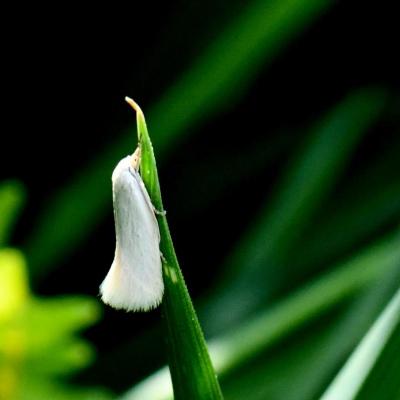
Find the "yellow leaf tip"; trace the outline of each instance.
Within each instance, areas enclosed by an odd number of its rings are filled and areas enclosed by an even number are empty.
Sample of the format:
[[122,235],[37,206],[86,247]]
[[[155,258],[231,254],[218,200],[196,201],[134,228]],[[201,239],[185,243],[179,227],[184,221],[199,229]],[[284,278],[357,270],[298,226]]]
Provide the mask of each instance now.
[[132,99],[130,97],[126,96],[125,99],[126,102],[135,110],[138,115],[140,114],[143,115],[143,113],[141,109],[137,103]]

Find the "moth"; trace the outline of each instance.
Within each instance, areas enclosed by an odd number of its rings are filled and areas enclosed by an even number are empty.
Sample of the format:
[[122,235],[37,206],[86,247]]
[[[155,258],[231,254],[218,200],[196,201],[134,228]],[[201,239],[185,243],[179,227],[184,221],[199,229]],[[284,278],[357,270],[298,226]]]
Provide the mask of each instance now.
[[140,157],[140,148],[138,147],[132,156],[127,156],[120,161],[114,170],[112,176],[113,202],[116,238],[116,246],[114,259],[110,269],[100,288],[100,292],[103,302],[114,308],[129,311],[146,311],[159,305],[162,299],[164,288],[162,276],[161,256],[159,247],[160,239],[159,229],[154,207],[139,173]]

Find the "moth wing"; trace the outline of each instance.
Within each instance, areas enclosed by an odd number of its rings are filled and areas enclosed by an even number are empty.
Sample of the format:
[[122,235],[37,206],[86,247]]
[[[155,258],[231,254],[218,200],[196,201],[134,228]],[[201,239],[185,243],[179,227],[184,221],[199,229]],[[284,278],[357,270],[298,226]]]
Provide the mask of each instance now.
[[103,301],[115,308],[129,311],[146,310],[156,307],[161,301],[163,293],[162,268],[159,247],[159,230],[158,225],[149,196],[138,173],[128,167],[121,170],[113,179],[113,196],[116,237],[116,246],[115,257],[110,270],[100,288]]

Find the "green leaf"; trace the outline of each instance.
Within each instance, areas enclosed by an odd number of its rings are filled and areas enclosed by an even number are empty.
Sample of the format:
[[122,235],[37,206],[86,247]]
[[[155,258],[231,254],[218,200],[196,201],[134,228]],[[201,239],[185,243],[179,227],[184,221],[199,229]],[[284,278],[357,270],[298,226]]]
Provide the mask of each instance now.
[[[166,336],[170,370],[176,400],[188,399],[199,400],[223,399],[217,378],[210,360],[204,337],[182,275],[175,252],[165,213],[157,216],[160,230],[160,249],[162,253],[165,290],[162,306],[166,329]],[[154,153],[142,110],[130,99],[126,99],[137,112],[137,121],[139,145],[141,150],[141,160],[140,169],[142,178],[153,204],[158,211],[162,211],[163,207]]]
[[16,312],[26,304],[30,295],[28,285],[28,279],[26,271],[26,263],[22,253],[15,249],[6,248],[0,250],[0,325],[2,322],[13,318]]
[[[98,302],[92,298],[75,296],[41,299],[33,296],[29,290],[25,258],[21,252],[13,249],[6,248],[0,250],[0,398],[21,400],[26,399],[48,399],[65,398],[59,385],[52,385],[53,377],[75,372],[87,366],[94,358],[93,348],[86,342],[76,337],[76,332],[94,323],[99,318],[99,311]],[[96,398],[94,397],[72,397],[73,392],[80,396],[82,391],[71,389],[71,398]],[[45,386],[51,387],[56,391],[51,395],[47,393]]]
[[359,400],[371,400],[376,399],[385,400],[400,399],[400,386],[398,383],[398,379],[400,375],[400,324],[398,323],[373,367],[363,385],[356,399]]
[[[265,0],[254,0],[228,29],[221,29],[221,33],[178,81],[170,87],[149,112],[150,118],[154,126],[152,136],[159,155],[158,159],[165,158],[177,142],[194,132],[193,126],[204,122],[224,106],[231,106],[240,95],[253,81],[261,69],[266,67],[289,42],[334,2],[330,0],[276,0],[265,2]],[[76,178],[59,190],[39,215],[25,247],[31,270],[33,280],[40,280],[92,232],[110,209],[111,200],[109,183],[111,170],[115,164],[132,144],[130,128],[123,132],[102,154],[95,158],[89,166],[81,170]]]
[[94,351],[91,345],[82,340],[65,336],[59,338],[53,343],[49,343],[45,346],[33,352],[29,350],[25,355],[24,364],[24,369],[32,376],[36,376],[40,379],[45,379],[50,380],[63,375],[67,375],[86,367],[94,360]]
[[67,296],[42,299],[32,298],[29,307],[26,311],[27,316],[22,316],[22,322],[26,330],[31,333],[27,338],[28,346],[28,350],[37,354],[66,337],[95,323],[100,317],[99,303],[92,298],[83,296]]
[[[376,321],[359,344],[351,356],[321,398],[321,400],[351,400],[356,398],[361,388],[368,379],[374,380],[373,368],[379,357],[391,340],[398,345],[398,338],[394,333],[400,329],[400,288]],[[387,363],[381,361],[381,367],[389,369],[394,360],[397,367],[399,366],[400,348],[396,346],[396,352],[386,352],[386,359]],[[399,394],[399,389],[398,380],[396,381],[389,381],[395,388],[394,395]],[[364,392],[363,399],[382,398],[380,394],[377,398]],[[374,372],[376,374],[380,372],[378,367]],[[388,395],[385,386],[384,396]]]
[[15,223],[25,201],[25,192],[23,186],[19,182],[13,181],[3,182],[0,186],[0,247],[5,245],[8,241]]

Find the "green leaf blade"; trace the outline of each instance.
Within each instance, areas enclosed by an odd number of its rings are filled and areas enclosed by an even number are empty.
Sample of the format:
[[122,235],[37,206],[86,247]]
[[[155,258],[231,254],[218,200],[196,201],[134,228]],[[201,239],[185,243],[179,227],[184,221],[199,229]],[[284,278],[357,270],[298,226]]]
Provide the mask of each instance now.
[[[196,400],[219,400],[223,398],[217,377],[214,371],[203,334],[180,269],[170,233],[165,213],[157,216],[159,224],[161,240],[160,249],[162,254],[165,290],[162,308],[166,329],[167,347],[170,370],[174,391],[175,400],[191,399]],[[163,211],[163,207],[153,147],[147,129],[143,113],[137,105],[129,99],[126,99],[137,111],[138,135],[142,158],[140,168],[143,181],[148,191],[153,204],[158,211]]]
[[[391,338],[396,339],[394,332],[399,330],[400,324],[400,290],[399,288],[390,302],[364,337],[339,373],[323,395],[320,400],[333,400],[337,399],[348,400],[352,400],[356,398],[362,387],[367,381],[367,379],[373,369],[375,364]],[[374,398],[367,395],[363,398]],[[388,353],[390,358],[394,354]]]

